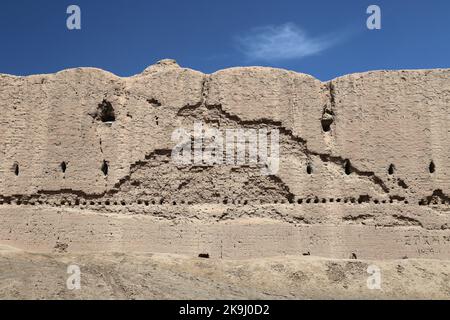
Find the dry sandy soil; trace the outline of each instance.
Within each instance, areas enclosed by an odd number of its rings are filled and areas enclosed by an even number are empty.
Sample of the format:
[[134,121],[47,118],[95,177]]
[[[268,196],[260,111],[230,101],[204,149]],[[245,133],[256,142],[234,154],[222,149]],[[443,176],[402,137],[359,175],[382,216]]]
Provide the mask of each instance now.
[[[10,247],[2,247],[0,254],[0,296],[4,299],[450,299],[450,261],[408,259],[393,261],[373,261],[326,259],[309,256],[301,257],[281,257],[245,260],[227,260],[194,258],[180,255],[152,254],[99,253],[95,254],[40,254],[23,252]],[[366,268],[370,265],[376,265],[382,270],[382,281],[381,290],[368,290],[366,281],[369,275]],[[68,265],[79,265],[81,272],[81,289],[72,291],[67,289],[66,282],[68,277],[67,270]]]

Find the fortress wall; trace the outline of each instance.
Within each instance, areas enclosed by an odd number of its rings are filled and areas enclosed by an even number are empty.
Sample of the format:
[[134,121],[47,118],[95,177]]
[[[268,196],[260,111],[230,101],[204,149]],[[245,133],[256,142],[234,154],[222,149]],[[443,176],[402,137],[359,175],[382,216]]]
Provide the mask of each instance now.
[[[324,83],[310,76],[278,69],[253,67],[227,69],[208,75],[178,66],[173,60],[163,60],[135,77],[121,78],[104,71],[90,68],[72,69],[53,74],[22,77],[0,75],[0,243],[39,250],[57,250],[61,243],[70,250],[95,250],[106,246],[111,250],[144,250],[192,254],[204,249],[214,256],[235,257],[299,254],[310,251],[314,254],[343,258],[353,253],[366,258],[388,258],[415,257],[448,258],[449,248],[450,205],[449,156],[450,85],[449,70],[381,71],[349,75]],[[207,166],[175,163],[171,156],[173,148],[172,133],[180,127],[190,131],[198,121],[216,129],[257,129],[278,130],[280,150],[279,171],[271,175],[262,175],[260,166],[229,164]],[[238,245],[233,240],[243,233],[247,234]],[[246,219],[254,219],[249,226],[241,227]],[[130,218],[130,214],[143,218],[138,221]],[[167,241],[173,235],[177,240]]]
[[[419,70],[417,71],[381,71],[350,75],[336,79],[331,82],[333,87],[335,122],[333,128],[333,152],[351,160],[354,165],[363,169],[373,171],[384,180],[403,184],[404,195],[411,198],[426,197],[439,188],[447,196],[450,192],[450,148],[448,144],[450,133],[449,125],[450,117],[450,70]],[[388,169],[391,164],[395,166],[394,174],[389,176]],[[434,172],[430,172],[430,163],[434,164]]]
[[[304,184],[308,184],[308,191],[336,197],[351,194],[368,194],[373,197],[414,201],[439,194],[441,199],[448,199],[450,165],[448,161],[450,150],[447,144],[450,132],[448,128],[450,92],[449,70],[380,71],[344,76],[324,84],[308,76],[287,71],[265,68],[233,68],[212,74],[209,86],[208,104],[219,105],[226,111],[245,121],[263,122],[267,119],[280,122],[281,126],[291,131],[292,135],[305,141],[307,157],[302,159],[294,154],[292,147],[287,147],[286,154],[282,155],[280,176],[297,195],[305,196]],[[348,160],[352,174],[347,175],[338,167]],[[305,173],[306,161],[314,168],[314,178]],[[375,183],[366,182],[368,176],[375,177]],[[327,129],[324,116],[331,118]]]
[[[91,108],[101,102],[104,95],[120,82],[118,78],[103,71],[75,69],[51,75],[35,76],[20,78],[2,77],[1,110],[1,162],[1,193],[6,195],[35,193],[39,190],[57,190],[66,188],[83,189],[87,192],[97,192],[105,188],[105,182],[99,169],[103,160],[96,131],[91,118],[88,114]],[[67,165],[67,174],[63,175],[60,165],[65,161]],[[15,174],[14,164],[18,165],[18,175]]]
[[[165,70],[154,74],[149,67],[145,74],[135,78],[122,79],[111,74],[97,69],[73,69],[50,75],[23,77],[1,76],[0,81],[1,90],[0,97],[0,148],[0,194],[7,196],[33,194],[39,191],[73,190],[88,194],[100,194],[112,188],[118,181],[129,173],[131,164],[142,159],[154,150],[172,148],[170,137],[174,129],[180,125],[175,120],[176,111],[185,105],[198,104],[201,100],[203,74],[185,69]],[[105,104],[113,106],[115,119],[110,124],[99,119],[98,107]],[[108,175],[101,170],[105,162],[108,167]],[[63,161],[67,167],[64,173],[61,167]],[[16,163],[19,168],[16,176]]]
[[[374,199],[387,202],[395,200],[418,202],[433,198],[447,203],[449,190],[448,135],[450,83],[448,70],[371,72],[346,76],[324,83],[306,75],[283,70],[257,67],[228,69],[209,75],[179,67],[174,61],[166,60],[146,69],[142,74],[128,78],[121,78],[97,69],[71,69],[54,74],[25,77],[1,76],[0,125],[1,150],[0,167],[0,194],[6,197],[14,195],[33,195],[43,192],[54,194],[71,192],[87,198],[100,198],[113,190],[134,201],[143,194],[155,198],[174,198],[200,203],[241,197],[250,201],[267,198],[271,201],[313,198],[336,199]],[[224,128],[263,128],[280,130],[280,168],[275,185],[273,179],[258,176],[255,168],[238,168],[240,173],[234,175],[235,167],[205,168],[195,171],[179,167],[170,160],[170,153],[175,144],[170,137],[176,128],[190,128],[198,121]],[[198,193],[215,187],[215,195],[198,197]],[[181,193],[178,186],[189,181],[191,187]],[[136,184],[144,184],[147,192],[136,191]],[[267,189],[272,188],[275,192],[263,192]]]

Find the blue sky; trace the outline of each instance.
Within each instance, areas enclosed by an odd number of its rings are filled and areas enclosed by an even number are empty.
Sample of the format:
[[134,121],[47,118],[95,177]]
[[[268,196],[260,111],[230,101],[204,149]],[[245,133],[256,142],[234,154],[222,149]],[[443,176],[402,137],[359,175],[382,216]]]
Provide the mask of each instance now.
[[[194,0],[188,1],[160,0],[75,0],[69,1],[57,0],[11,0],[0,3],[0,73],[20,75],[54,72],[71,67],[88,66],[101,68],[122,76],[129,76],[139,73],[149,65],[163,58],[174,58],[180,65],[209,73],[228,67],[255,65],[280,67],[310,74],[322,80],[327,80],[348,73],[382,69],[408,69],[450,67],[450,0],[384,0],[380,1],[350,0],[343,1],[329,0],[316,1],[286,0],[271,1],[263,0]],[[366,26],[367,15],[366,10],[371,3],[381,7],[382,30],[368,30]],[[66,26],[66,9],[73,3],[81,8],[81,30],[68,30]]]

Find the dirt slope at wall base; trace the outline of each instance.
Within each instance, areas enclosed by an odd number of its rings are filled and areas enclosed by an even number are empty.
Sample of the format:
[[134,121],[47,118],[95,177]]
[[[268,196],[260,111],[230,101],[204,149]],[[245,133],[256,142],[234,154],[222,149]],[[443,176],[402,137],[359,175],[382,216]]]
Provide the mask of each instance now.
[[[8,299],[263,299],[450,299],[450,262],[433,260],[396,260],[389,261],[341,260],[289,256],[260,259],[232,260],[191,258],[185,256],[161,254],[103,253],[75,254],[32,254],[7,248],[0,249],[0,269],[4,270],[0,275],[0,297]],[[68,290],[66,286],[68,265],[76,265],[80,267],[81,275],[81,290]],[[377,265],[382,273],[380,290],[372,290],[367,288],[367,268],[371,265]]]

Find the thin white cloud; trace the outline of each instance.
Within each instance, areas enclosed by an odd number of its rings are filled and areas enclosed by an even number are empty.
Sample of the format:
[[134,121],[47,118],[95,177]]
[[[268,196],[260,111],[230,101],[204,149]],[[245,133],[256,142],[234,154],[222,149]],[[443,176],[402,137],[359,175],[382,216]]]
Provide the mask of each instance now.
[[243,35],[236,38],[239,48],[250,61],[279,61],[284,60],[299,59],[319,53],[329,48],[338,42],[343,38],[335,35],[329,35],[318,37],[312,37],[299,27],[292,23],[288,23],[278,26],[267,26],[255,28]]

